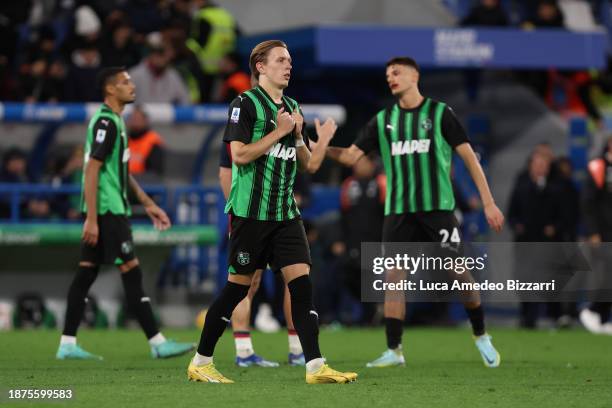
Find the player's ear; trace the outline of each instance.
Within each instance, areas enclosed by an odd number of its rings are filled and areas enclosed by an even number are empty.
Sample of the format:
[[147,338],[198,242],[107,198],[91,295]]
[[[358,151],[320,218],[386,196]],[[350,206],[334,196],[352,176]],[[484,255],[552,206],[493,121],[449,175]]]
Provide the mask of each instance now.
[[256,63],[256,68],[260,75],[263,73],[264,65],[265,64],[261,61],[260,61]]

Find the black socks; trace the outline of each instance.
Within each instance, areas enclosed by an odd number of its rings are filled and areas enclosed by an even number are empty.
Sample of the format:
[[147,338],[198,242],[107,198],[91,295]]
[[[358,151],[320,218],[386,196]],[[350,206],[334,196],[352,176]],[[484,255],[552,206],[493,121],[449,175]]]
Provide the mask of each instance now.
[[231,315],[235,308],[247,294],[250,286],[237,284],[232,282],[227,282],[227,284],[212,304],[207,312],[197,352],[202,356],[212,357],[216,344],[230,321]]
[[139,266],[138,265],[126,272],[122,272],[121,275],[129,310],[134,314],[146,335],[148,340],[160,332],[155,320],[150,302],[150,298],[145,296],[142,286],[142,272]]
[[473,333],[476,337],[485,334],[484,312],[481,304],[479,306],[473,309],[468,309],[466,306],[465,310],[468,316],[472,326]]
[[87,294],[90,288],[97,276],[99,268],[98,266],[80,266],[73,280],[68,293],[63,335],[72,336],[76,336],[77,330],[83,316]]
[[291,297],[291,309],[294,326],[299,338],[304,354],[306,363],[317,358],[321,358],[318,339],[319,332],[318,325],[318,315],[314,309],[313,303],[312,286],[310,279],[308,275],[304,275],[289,281],[288,286]]
[[401,342],[402,335],[403,329],[403,320],[398,319],[394,318],[385,318],[385,329],[387,341],[387,347],[392,350],[396,349],[400,346]]

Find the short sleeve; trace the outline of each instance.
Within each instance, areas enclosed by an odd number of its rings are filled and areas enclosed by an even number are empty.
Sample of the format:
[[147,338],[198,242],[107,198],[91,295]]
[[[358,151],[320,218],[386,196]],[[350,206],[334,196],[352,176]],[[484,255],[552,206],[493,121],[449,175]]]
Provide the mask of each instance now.
[[366,154],[367,154],[374,150],[378,151],[380,146],[379,145],[378,137],[377,120],[377,116],[374,116],[367,124],[365,128],[361,132],[355,141],[354,144]]
[[234,99],[230,105],[228,113],[228,120],[224,136],[223,141],[229,143],[233,141],[239,141],[246,144],[250,143],[252,139],[252,132],[255,120],[255,108],[250,98],[241,95]]
[[470,142],[466,132],[464,128],[459,121],[451,108],[447,106],[444,111],[442,118],[442,134],[445,139],[450,146],[454,148],[463,143]]
[[230,147],[229,143],[223,142],[221,147],[220,149],[219,166],[221,167],[228,168],[232,168],[232,164]]
[[103,162],[106,161],[107,157],[112,153],[117,136],[117,128],[115,122],[109,118],[101,117],[94,123],[93,130],[93,138],[90,156],[91,157]]

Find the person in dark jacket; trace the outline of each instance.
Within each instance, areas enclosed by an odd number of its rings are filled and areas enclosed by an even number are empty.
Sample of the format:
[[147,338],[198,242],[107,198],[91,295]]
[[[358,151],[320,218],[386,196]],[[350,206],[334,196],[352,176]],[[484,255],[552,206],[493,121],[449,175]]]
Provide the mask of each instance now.
[[492,27],[497,26],[508,26],[508,16],[498,0],[480,0],[479,4],[475,5],[469,12],[467,16],[462,19],[460,23],[461,26],[488,26]]
[[[513,229],[516,242],[552,242],[559,241],[559,234],[561,230],[562,215],[559,197],[559,191],[556,185],[550,178],[551,161],[549,156],[535,150],[530,157],[527,173],[519,176],[512,194],[508,214],[509,223]],[[516,270],[517,278],[527,281],[540,271],[535,266],[541,264],[535,259],[539,252],[530,250],[534,247],[517,244],[516,249],[516,258],[518,262]],[[536,328],[540,304],[535,302],[521,302],[521,326],[528,328]]]

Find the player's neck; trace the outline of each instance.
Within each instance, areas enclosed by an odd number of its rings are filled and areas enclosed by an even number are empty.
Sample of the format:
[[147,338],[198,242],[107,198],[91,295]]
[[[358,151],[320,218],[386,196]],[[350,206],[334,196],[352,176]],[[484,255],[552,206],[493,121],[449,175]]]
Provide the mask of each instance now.
[[277,87],[273,85],[267,81],[263,80],[264,81],[260,81],[259,86],[264,89],[266,93],[270,96],[275,103],[282,103],[283,89]]
[[416,108],[423,102],[424,98],[417,89],[416,91],[404,93],[398,100],[399,106],[404,109],[412,109]]
[[110,107],[112,111],[119,115],[121,115],[123,111],[125,104],[110,98],[105,98],[104,101],[105,104]]

